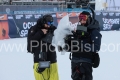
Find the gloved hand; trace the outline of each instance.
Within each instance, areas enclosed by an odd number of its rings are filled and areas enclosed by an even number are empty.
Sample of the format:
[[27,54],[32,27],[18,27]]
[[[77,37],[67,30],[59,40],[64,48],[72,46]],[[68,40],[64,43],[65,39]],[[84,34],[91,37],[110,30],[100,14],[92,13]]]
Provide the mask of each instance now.
[[42,73],[46,68],[40,68],[38,67],[37,71],[38,73]]
[[92,64],[93,68],[97,68],[99,66],[100,62],[100,60],[99,53],[93,53],[93,66]]
[[52,32],[55,32],[53,31],[57,28],[55,26],[51,25],[49,30]]

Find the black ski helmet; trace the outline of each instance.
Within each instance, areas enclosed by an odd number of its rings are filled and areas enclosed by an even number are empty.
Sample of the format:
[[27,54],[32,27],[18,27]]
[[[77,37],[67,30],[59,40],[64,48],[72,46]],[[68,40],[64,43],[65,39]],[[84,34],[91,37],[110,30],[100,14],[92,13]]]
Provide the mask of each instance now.
[[53,18],[52,15],[48,14],[47,14],[43,16],[43,21],[45,25],[47,22],[51,22],[52,23],[53,22]]

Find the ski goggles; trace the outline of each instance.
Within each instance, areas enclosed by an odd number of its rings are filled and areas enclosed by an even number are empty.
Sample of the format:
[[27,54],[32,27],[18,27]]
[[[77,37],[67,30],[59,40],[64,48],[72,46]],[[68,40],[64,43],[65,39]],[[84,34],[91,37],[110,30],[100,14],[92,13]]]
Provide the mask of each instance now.
[[79,17],[79,21],[83,20],[86,21],[87,21],[88,17],[88,16],[84,14],[80,14]]
[[53,22],[47,22],[47,25],[51,26],[52,24],[53,26]]

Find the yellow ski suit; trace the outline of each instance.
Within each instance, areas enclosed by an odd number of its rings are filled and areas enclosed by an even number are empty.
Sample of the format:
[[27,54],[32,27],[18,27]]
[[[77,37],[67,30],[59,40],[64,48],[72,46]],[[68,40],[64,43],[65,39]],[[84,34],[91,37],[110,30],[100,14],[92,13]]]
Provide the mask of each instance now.
[[36,71],[38,67],[38,63],[34,63],[34,72],[35,80],[59,80],[58,73],[58,68],[57,63],[54,63],[50,64],[50,68],[46,68],[41,74]]

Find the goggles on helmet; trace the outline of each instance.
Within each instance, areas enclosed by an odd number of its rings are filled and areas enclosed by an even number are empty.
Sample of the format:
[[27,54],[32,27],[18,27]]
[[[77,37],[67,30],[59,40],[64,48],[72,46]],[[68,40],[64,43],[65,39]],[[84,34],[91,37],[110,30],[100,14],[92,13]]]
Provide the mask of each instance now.
[[53,22],[47,22],[47,25],[51,26],[52,24],[53,26]]
[[88,16],[84,14],[80,14],[79,17],[79,21],[83,20],[86,21],[87,21],[88,17]]

